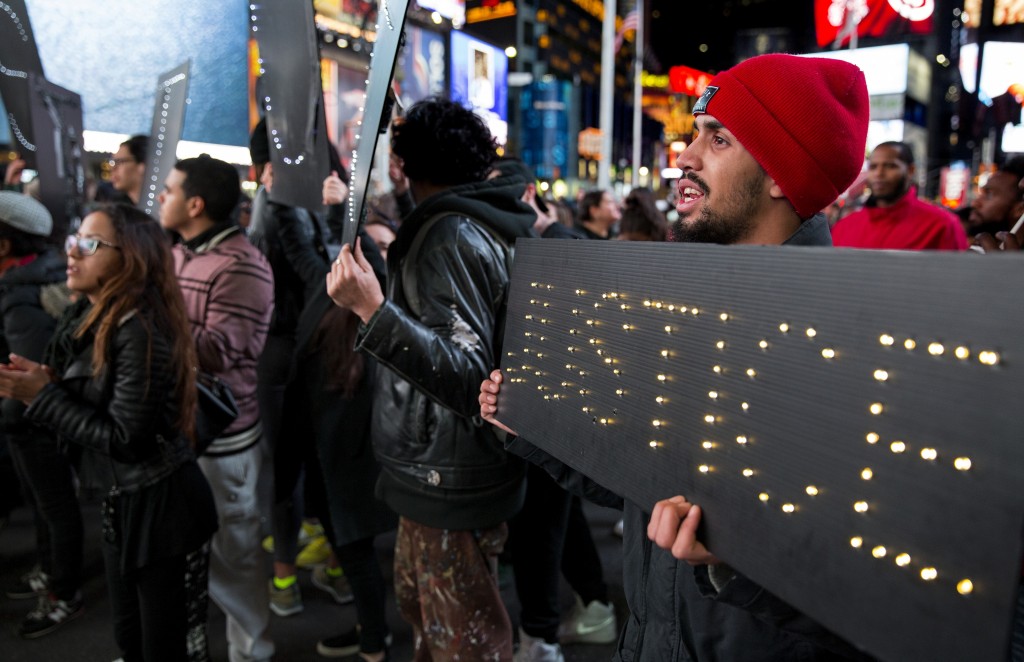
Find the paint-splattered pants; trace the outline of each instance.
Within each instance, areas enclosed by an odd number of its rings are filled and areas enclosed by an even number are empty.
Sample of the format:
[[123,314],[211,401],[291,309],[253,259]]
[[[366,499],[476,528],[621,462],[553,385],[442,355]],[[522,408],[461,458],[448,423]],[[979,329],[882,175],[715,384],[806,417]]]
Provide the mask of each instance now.
[[510,662],[513,656],[511,622],[501,599],[496,579],[496,560],[507,537],[506,524],[487,530],[465,531],[438,529],[424,526],[402,517],[399,524],[395,554],[395,588],[399,613],[413,626],[415,638],[414,662]]

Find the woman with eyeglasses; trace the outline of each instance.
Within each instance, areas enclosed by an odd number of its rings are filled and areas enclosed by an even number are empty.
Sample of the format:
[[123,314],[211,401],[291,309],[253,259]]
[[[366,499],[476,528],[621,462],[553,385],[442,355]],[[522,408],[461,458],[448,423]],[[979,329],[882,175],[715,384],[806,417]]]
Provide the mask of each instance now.
[[29,404],[25,417],[83,449],[83,481],[103,490],[104,560],[114,615],[115,639],[126,661],[186,660],[206,644],[202,629],[189,631],[189,619],[200,600],[205,604],[206,544],[217,526],[213,497],[191,449],[196,403],[194,368],[196,357],[180,290],[175,279],[169,241],[157,223],[140,211],[126,205],[110,205],[86,216],[77,234],[67,237],[67,285],[82,296],[64,315],[42,365],[12,354],[10,365],[0,366],[0,395]]

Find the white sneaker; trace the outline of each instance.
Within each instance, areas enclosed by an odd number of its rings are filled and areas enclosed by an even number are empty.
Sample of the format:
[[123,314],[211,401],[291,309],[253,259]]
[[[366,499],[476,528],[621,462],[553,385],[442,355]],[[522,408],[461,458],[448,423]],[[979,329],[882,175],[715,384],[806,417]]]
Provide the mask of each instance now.
[[618,637],[618,628],[613,604],[602,603],[596,600],[585,606],[577,594],[574,605],[568,617],[560,623],[558,630],[558,636],[561,643],[566,644],[578,643],[601,644],[607,644],[616,641]]
[[520,628],[519,633],[519,648],[514,657],[514,662],[565,662],[559,643],[546,643],[543,639],[534,638],[527,634]]

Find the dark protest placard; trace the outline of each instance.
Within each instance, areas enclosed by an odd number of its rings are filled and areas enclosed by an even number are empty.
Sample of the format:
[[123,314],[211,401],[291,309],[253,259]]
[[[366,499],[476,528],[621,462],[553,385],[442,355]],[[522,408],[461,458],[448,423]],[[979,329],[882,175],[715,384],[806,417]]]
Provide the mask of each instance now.
[[1024,276],[1024,257],[767,247],[530,240],[518,243],[501,365],[505,375],[498,418],[532,442],[647,510],[657,501],[680,493],[704,508],[703,538],[713,553],[847,640],[885,660],[1005,660],[1020,569],[1024,509],[1021,395],[1024,391],[1024,313],[1005,296],[1005,286]]
[[382,0],[378,9],[375,44],[368,73],[366,95],[363,107],[363,117],[357,138],[357,146],[352,158],[352,170],[346,222],[342,232],[342,242],[353,246],[364,214],[369,190],[371,168],[380,133],[390,120],[392,105],[389,96],[399,51],[402,44],[404,26],[409,0]]
[[138,207],[153,217],[159,218],[160,205],[158,197],[163,188],[166,179],[177,160],[176,154],[183,127],[188,97],[190,62],[186,61],[177,67],[160,75],[158,79],[151,130],[147,148],[146,167]]
[[27,10],[24,0],[8,0],[0,14],[0,93],[8,114],[3,120],[10,124],[13,148],[26,163],[28,168],[37,170],[36,147],[31,128],[32,94],[28,79],[30,74],[43,79],[44,73]]
[[309,209],[319,209],[322,205],[322,182],[330,172],[318,46],[312,3],[305,0],[280,0],[252,5],[253,36],[258,42],[261,73],[258,85],[258,103],[265,114],[274,178],[270,199],[285,205]]

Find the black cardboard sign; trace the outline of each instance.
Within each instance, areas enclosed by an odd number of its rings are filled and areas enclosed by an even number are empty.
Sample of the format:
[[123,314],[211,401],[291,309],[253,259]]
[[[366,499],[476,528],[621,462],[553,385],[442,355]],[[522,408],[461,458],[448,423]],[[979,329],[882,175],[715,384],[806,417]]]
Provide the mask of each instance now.
[[655,501],[681,493],[704,508],[704,536],[713,553],[857,646],[887,660],[1005,660],[1021,559],[1021,536],[1024,523],[1024,426],[1020,403],[1024,393],[1024,313],[1005,293],[1024,276],[1022,256],[854,251],[787,247],[731,247],[621,242],[526,241],[518,242],[502,360],[505,377],[498,418],[524,437],[649,511]]

